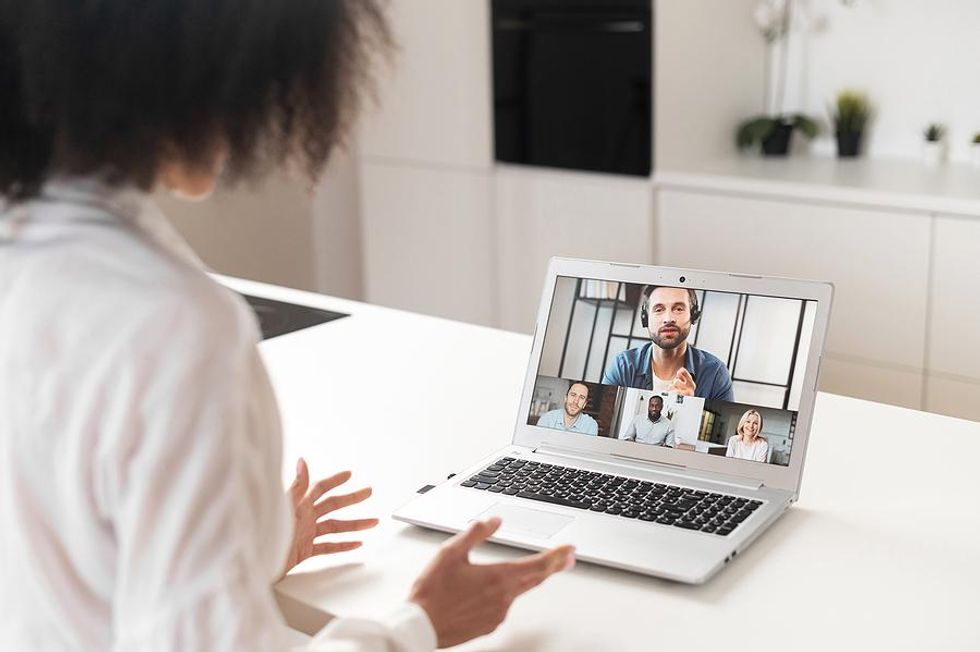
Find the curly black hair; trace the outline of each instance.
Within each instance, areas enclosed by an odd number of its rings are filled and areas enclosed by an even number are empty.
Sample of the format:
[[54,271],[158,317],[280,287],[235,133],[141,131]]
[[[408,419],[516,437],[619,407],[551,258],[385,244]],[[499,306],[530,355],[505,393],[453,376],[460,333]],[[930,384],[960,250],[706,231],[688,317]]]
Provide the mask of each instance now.
[[274,165],[296,159],[312,180],[322,171],[334,146],[341,143],[369,85],[374,52],[386,53],[392,43],[381,0],[0,0],[0,193],[15,201],[36,195],[46,179],[55,174],[101,174],[114,183],[129,183],[149,191],[163,164],[171,161],[212,170],[217,151],[227,151],[230,179],[258,177]]

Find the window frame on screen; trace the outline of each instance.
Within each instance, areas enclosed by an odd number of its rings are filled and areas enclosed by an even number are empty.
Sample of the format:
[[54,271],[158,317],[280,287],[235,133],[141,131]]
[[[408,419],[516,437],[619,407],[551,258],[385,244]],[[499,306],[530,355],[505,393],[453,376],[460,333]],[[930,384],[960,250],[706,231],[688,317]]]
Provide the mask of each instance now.
[[[825,341],[834,289],[832,283],[709,271],[616,263],[555,257],[550,260],[538,312],[531,351],[514,432],[513,444],[533,448],[560,448],[598,459],[606,458],[619,464],[626,457],[639,462],[667,465],[662,468],[678,471],[688,470],[730,479],[734,478],[792,492],[794,498],[798,495],[813,414],[820,361]],[[527,424],[527,422],[558,277],[573,277],[606,281],[686,287],[697,290],[735,292],[816,301],[816,306],[789,465],[785,466],[729,458],[601,437],[552,430]]]

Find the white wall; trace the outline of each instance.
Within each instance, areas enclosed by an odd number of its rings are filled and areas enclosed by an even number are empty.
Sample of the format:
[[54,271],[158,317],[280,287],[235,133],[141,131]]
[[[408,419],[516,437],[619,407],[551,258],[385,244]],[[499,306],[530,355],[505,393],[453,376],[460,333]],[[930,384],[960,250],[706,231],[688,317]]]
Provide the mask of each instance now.
[[[980,32],[980,3],[973,0],[853,0],[851,7],[832,0],[795,0],[797,9],[790,40],[790,57],[785,109],[802,111],[828,121],[828,106],[842,87],[866,91],[877,109],[866,151],[871,157],[917,159],[921,153],[922,131],[927,123],[937,121],[947,124],[951,160],[968,160],[970,137],[980,130],[980,52],[977,45]],[[835,147],[829,127],[812,146],[815,153],[834,155]]]
[[655,169],[696,169],[700,161],[730,156],[735,152],[734,135],[737,124],[744,118],[762,111],[765,67],[765,42],[755,27],[752,16],[757,0],[657,0],[655,5],[654,98]]
[[357,197],[357,168],[347,152],[338,151],[315,188],[310,190],[308,182],[285,173],[277,174],[257,184],[241,184],[232,188],[220,188],[204,202],[189,202],[177,199],[163,192],[156,193],[156,201],[180,233],[208,266],[219,273],[356,299],[362,294],[362,268]]
[[314,254],[312,246],[312,220],[311,199],[298,182],[284,175],[277,175],[258,184],[244,184],[231,188],[219,188],[207,201],[187,202],[163,193],[157,195],[157,202],[191,246],[209,267],[220,273],[305,289],[316,289]]

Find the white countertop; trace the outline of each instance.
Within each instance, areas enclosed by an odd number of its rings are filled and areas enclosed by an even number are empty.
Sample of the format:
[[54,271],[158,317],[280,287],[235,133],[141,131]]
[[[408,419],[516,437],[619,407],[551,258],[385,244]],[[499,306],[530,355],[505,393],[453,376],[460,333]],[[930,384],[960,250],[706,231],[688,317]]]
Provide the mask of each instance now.
[[[705,586],[686,586],[583,563],[517,601],[507,621],[496,633],[462,647],[468,650],[564,651],[629,650],[976,650],[980,649],[980,489],[972,453],[980,448],[980,424],[823,393],[819,396],[799,504]],[[278,586],[287,596],[331,612],[353,615],[378,614],[406,597],[412,581],[446,536],[395,522],[386,517],[418,489],[509,443],[531,341],[525,336],[234,279],[224,279],[231,287],[254,294],[353,314],[346,318],[263,342],[261,347],[280,401],[285,433],[284,480],[291,480],[296,456],[305,454],[316,477],[349,467],[355,471],[354,482],[374,485],[375,497],[352,510],[352,515],[378,515],[384,520],[357,552],[305,562]],[[523,553],[499,545],[484,545],[473,556],[484,561],[512,558]]]
[[783,158],[763,158],[756,155],[746,155],[699,164],[696,170],[664,170],[655,172],[654,183],[657,188],[699,191],[848,205],[856,205],[904,211],[939,213],[980,217],[980,167],[961,163],[930,167],[914,161],[874,160],[866,158],[846,159],[794,156]]

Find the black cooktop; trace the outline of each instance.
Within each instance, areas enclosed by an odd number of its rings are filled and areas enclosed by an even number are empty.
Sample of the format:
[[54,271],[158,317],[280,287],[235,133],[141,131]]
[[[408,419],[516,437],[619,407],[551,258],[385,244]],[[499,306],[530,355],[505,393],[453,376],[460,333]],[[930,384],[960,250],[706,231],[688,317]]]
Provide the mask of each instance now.
[[255,312],[259,321],[263,339],[271,338],[349,316],[348,314],[329,311],[302,305],[288,303],[270,299],[243,294],[243,296]]

